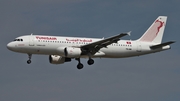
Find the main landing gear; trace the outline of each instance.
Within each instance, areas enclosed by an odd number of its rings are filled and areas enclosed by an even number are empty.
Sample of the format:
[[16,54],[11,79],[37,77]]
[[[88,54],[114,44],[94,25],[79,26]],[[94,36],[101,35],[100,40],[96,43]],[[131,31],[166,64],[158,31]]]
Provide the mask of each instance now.
[[31,62],[31,60],[32,54],[28,54],[28,56],[29,60],[27,60],[27,64],[30,64]]
[[[77,69],[82,69],[84,67],[82,63],[80,62],[80,58],[76,58],[74,59],[78,61]],[[87,62],[89,64],[87,65],[91,65],[94,64],[94,60],[90,58]]]
[[80,62],[80,58],[76,58],[76,59],[78,62],[77,69],[82,69],[83,68],[83,64]]
[[87,62],[89,64],[87,65],[91,65],[94,64],[94,60],[90,58]]

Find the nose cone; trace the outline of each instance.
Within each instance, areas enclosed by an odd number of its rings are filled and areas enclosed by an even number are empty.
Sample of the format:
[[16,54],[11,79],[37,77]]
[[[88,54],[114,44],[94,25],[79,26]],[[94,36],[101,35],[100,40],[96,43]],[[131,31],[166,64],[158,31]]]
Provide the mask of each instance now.
[[11,42],[7,44],[7,47],[9,50],[13,50],[13,44]]

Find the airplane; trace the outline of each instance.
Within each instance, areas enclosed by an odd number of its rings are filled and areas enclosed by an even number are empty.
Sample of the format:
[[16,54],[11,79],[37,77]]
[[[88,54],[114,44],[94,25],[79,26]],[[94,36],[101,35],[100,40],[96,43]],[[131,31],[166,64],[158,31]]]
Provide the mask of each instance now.
[[15,40],[7,44],[7,48],[12,51],[22,53],[28,54],[28,58],[27,63],[30,64],[32,55],[33,54],[49,55],[49,62],[52,64],[62,64],[66,62],[70,62],[73,59],[78,60],[77,69],[81,69],[84,67],[80,60],[80,58],[88,58],[87,64],[91,65],[95,63],[94,62],[93,58],[121,58],[137,56],[153,53],[163,51],[171,48],[170,45],[176,41],[171,41],[162,43],[162,40],[167,19],[167,16],[159,16],[139,39],[135,40],[119,40],[123,37],[127,35],[130,35],[131,32],[122,33],[108,38],[92,38],[76,37],[58,36],[36,35],[30,34],[32,35],[26,35],[15,38]]

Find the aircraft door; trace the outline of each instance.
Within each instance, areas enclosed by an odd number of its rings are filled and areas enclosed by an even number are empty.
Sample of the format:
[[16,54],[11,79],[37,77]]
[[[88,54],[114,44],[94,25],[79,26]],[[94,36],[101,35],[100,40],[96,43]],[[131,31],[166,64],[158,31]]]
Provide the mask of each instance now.
[[137,52],[141,52],[142,47],[141,46],[141,42],[137,42]]
[[31,36],[29,38],[29,46],[34,46],[34,37],[31,33]]

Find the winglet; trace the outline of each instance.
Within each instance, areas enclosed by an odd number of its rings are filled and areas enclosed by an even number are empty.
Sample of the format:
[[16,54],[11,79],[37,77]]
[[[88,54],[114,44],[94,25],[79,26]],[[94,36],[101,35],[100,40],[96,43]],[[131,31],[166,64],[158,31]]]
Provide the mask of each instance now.
[[131,31],[130,31],[126,33],[129,34],[127,35],[131,36]]
[[131,36],[131,31],[122,33],[118,34],[123,36],[120,37],[128,35]]

